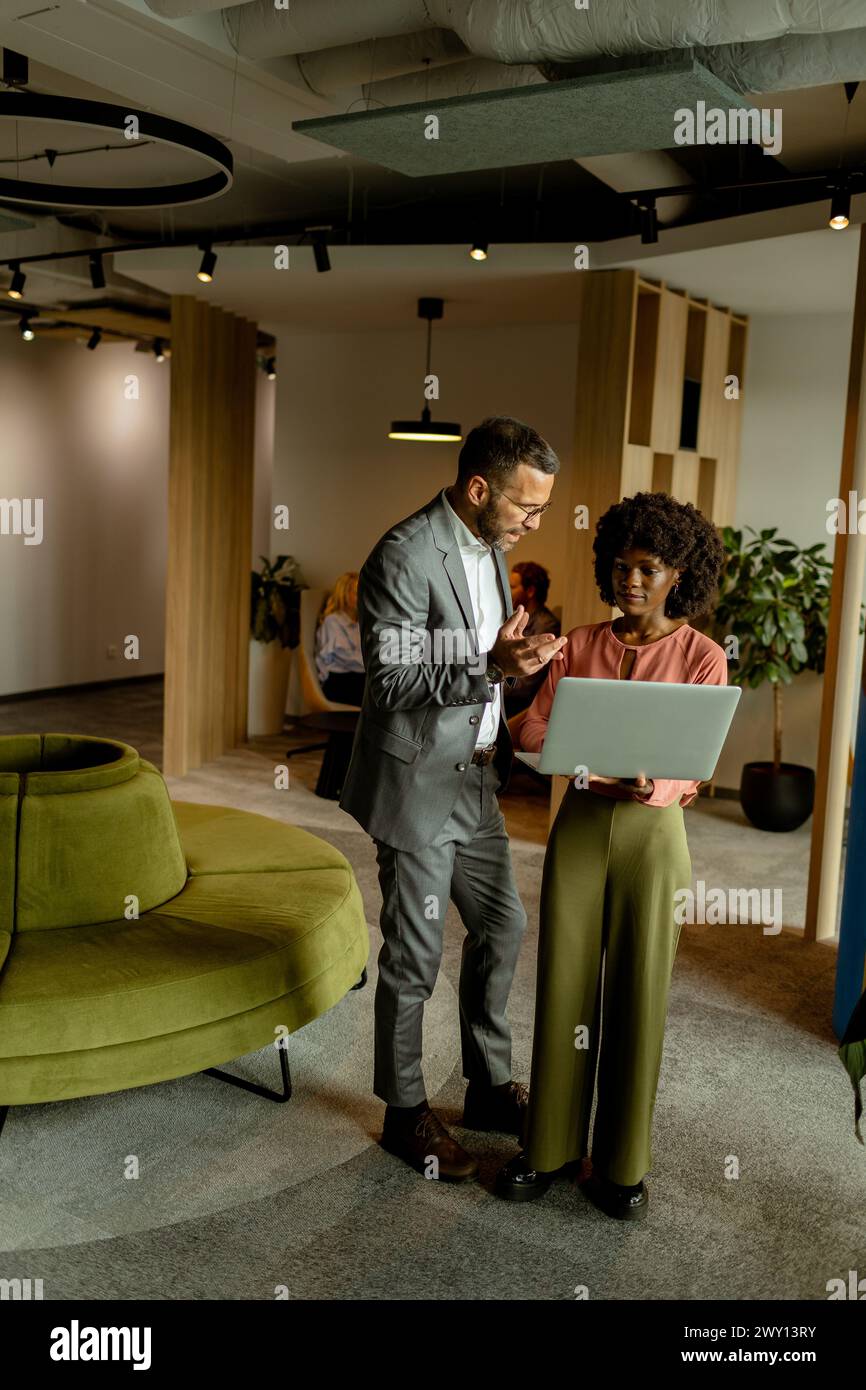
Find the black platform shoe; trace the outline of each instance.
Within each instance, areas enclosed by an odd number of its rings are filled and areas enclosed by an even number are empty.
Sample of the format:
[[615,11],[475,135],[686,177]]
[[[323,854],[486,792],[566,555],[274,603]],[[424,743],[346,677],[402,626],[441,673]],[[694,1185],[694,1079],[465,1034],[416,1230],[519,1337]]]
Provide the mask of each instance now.
[[583,1190],[591,1202],[607,1215],[615,1219],[632,1221],[643,1219],[647,1216],[648,1202],[648,1192],[644,1182],[631,1186],[618,1185],[594,1174],[583,1186]]
[[505,1200],[518,1201],[528,1201],[544,1196],[556,1176],[555,1172],[543,1172],[530,1168],[525,1153],[521,1152],[509,1161],[497,1174],[495,1189],[497,1195]]

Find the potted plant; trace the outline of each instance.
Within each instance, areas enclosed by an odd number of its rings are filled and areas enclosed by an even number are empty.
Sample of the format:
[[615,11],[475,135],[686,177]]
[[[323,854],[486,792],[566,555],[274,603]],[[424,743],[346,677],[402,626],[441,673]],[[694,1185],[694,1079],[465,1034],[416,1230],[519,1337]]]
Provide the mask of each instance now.
[[292,649],[298,646],[300,638],[300,591],[308,586],[295,559],[281,554],[272,562],[262,555],[262,570],[252,572],[251,601],[251,630],[248,713],[248,736],[279,734],[283,726]]
[[743,768],[740,790],[741,805],[750,822],[760,829],[779,832],[796,829],[812,812],[816,777],[812,768],[782,761],[783,717],[783,690],[801,670],[823,672],[826,654],[832,568],[821,541],[805,550],[776,534],[776,528],[736,530],[726,526],[722,531],[727,559],[714,621],[720,642],[733,635],[739,642],[738,662],[732,666],[731,682],[754,689],[769,681],[773,695],[773,761],[748,762]]

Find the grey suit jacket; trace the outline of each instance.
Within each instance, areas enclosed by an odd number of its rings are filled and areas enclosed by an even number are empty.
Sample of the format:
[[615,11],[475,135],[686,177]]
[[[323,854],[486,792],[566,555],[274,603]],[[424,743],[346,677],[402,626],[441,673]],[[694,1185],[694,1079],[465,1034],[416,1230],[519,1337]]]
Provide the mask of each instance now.
[[[363,703],[340,803],[375,839],[413,853],[429,846],[447,821],[462,787],[476,743],[484,704],[493,698],[485,673],[489,654],[479,652],[473,612],[461,554],[445,504],[440,495],[387,532],[374,547],[359,575],[358,612],[366,679]],[[500,720],[494,764],[503,789],[510,773],[513,751],[504,713]],[[501,551],[493,549],[507,617],[513,612],[506,564]]]

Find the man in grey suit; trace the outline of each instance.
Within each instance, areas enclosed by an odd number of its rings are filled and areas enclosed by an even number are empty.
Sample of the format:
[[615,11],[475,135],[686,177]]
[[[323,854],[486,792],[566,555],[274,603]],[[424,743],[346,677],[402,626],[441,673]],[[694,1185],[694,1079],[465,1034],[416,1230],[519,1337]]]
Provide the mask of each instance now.
[[457,481],[381,537],[359,573],[358,612],[366,677],[364,699],[340,803],[375,840],[382,897],[382,946],[375,1003],[375,1093],[387,1106],[381,1143],[425,1175],[460,1181],[478,1176],[477,1162],[456,1142],[427,1103],[421,1063],[423,1010],[438,977],[448,897],[454,901],[466,928],[459,991],[466,1127],[520,1135],[526,1107],[527,1089],[511,1077],[511,1038],[505,1010],[527,917],[515,888],[505,824],[495,795],[508,781],[513,748],[502,710],[502,682],[536,672],[559,655],[566,639],[547,634],[524,636],[528,615],[520,606],[512,613],[508,572],[503,557],[523,535],[538,528],[560,464],[551,447],[529,426],[507,417],[493,417],[471,431],[460,450]]

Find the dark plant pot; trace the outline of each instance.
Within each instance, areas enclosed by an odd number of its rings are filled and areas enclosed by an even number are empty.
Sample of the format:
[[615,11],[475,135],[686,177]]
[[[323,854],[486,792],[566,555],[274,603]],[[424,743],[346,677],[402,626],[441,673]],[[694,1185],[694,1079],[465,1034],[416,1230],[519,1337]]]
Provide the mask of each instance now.
[[777,771],[771,762],[750,762],[743,767],[740,789],[740,799],[743,810],[749,820],[756,828],[773,832],[786,832],[796,829],[806,821],[813,809],[815,786],[815,775],[812,769],[801,765],[782,763]]

